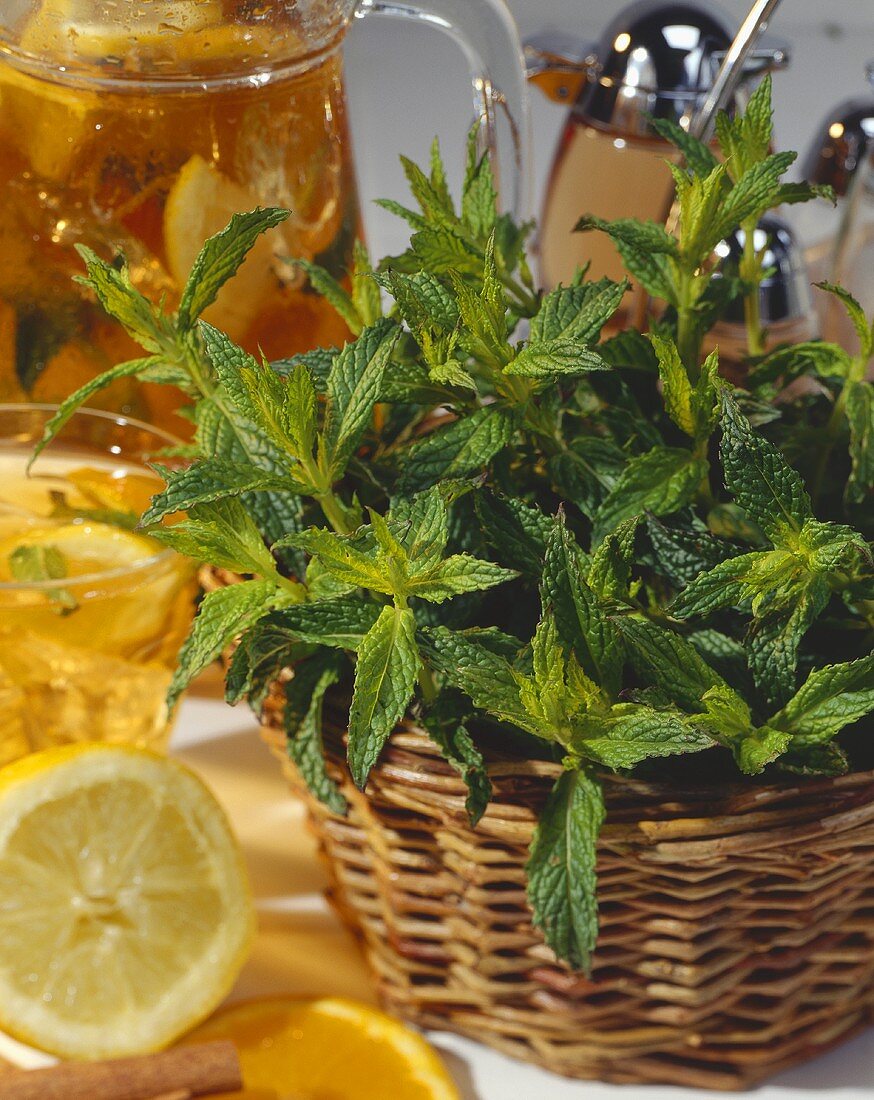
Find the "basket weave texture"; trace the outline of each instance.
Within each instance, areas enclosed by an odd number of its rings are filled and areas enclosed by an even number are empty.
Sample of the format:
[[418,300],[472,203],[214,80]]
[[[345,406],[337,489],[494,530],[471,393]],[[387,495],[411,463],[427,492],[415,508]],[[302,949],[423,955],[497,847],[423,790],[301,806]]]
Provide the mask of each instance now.
[[364,795],[354,789],[343,764],[339,730],[327,730],[333,772],[350,804],[349,817],[340,818],[310,797],[285,752],[282,729],[268,722],[264,731],[294,790],[305,799],[331,882],[330,896],[345,921],[360,934],[386,1008],[424,1027],[453,1030],[564,1075],[625,1083],[664,1082],[725,1089],[744,1088],[838,1043],[871,1019],[874,1002],[874,773],[775,787],[680,792],[621,779],[607,785],[608,818],[600,840],[598,863],[601,928],[590,981],[559,964],[532,923],[525,892],[525,862],[537,814],[559,772],[553,764],[494,760],[488,769],[496,796],[475,831],[466,821],[464,784],[416,730],[397,730]]
[[590,980],[567,969],[545,945],[527,905],[525,862],[538,814],[560,770],[554,764],[491,756],[488,769],[495,796],[475,830],[466,820],[464,783],[425,736],[411,727],[395,731],[363,794],[354,788],[345,765],[342,729],[336,717],[326,717],[325,738],[330,770],[350,804],[347,817],[335,815],[310,796],[286,752],[281,723],[282,692],[276,691],[265,708],[263,733],[295,792],[304,798],[330,881],[329,897],[346,923],[360,936],[384,1006],[390,1011],[427,1028],[451,1030],[563,1075],[622,1083],[672,1083],[714,1089],[742,1089],[836,1045],[874,1019],[874,772],[766,786],[752,783],[685,790],[621,778],[605,778],[607,817],[598,846],[600,932]]

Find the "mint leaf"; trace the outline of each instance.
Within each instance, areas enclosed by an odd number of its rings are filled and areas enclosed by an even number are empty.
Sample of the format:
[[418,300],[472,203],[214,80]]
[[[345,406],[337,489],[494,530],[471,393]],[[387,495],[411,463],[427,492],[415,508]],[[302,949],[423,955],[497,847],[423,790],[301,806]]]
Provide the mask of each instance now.
[[235,647],[227,667],[225,679],[225,700],[232,706],[245,699],[256,713],[260,714],[269,691],[285,670],[294,666],[298,660],[309,655],[309,648],[284,628],[278,618],[281,612],[272,612],[267,614],[244,632]]
[[462,194],[461,220],[474,236],[481,239],[487,237],[495,223],[497,215],[497,193],[494,182],[490,158],[487,153],[478,154],[478,128],[474,126],[468,137],[468,156]]
[[772,711],[782,706],[792,696],[796,686],[796,668],[800,643],[809,628],[827,604],[829,596],[828,585],[818,578],[800,596],[792,611],[778,610],[753,621],[748,632],[746,643],[749,665],[765,707]]
[[690,720],[676,712],[665,711],[634,703],[616,704],[608,715],[595,715],[583,722],[575,733],[572,748],[589,759],[613,769],[628,769],[648,759],[700,751],[713,747],[714,741],[706,732],[695,727]]
[[260,209],[234,215],[226,228],[207,240],[194,262],[180,300],[178,312],[178,321],[181,332],[189,331],[199,316],[216,300],[221,287],[236,273],[260,235],[289,218],[290,211],[276,208]]
[[539,580],[547,541],[553,525],[552,519],[539,510],[515,498],[489,491],[478,494],[476,500],[477,513],[486,538],[503,564],[517,570],[530,578]]
[[435,431],[411,447],[407,454],[399,489],[403,494],[423,489],[442,479],[466,477],[487,465],[512,439],[516,429],[515,420],[495,405],[490,405]]
[[829,282],[823,281],[814,285],[836,297],[841,301],[858,336],[860,347],[859,356],[866,364],[874,351],[874,330],[869,322],[864,310],[856,298],[843,287]]
[[736,556],[720,562],[707,572],[698,575],[679,593],[671,606],[672,613],[679,618],[689,618],[695,616],[705,616],[722,607],[740,605],[748,595],[748,585],[756,567],[767,561],[767,555],[758,552]]
[[726,486],[737,503],[776,545],[791,541],[812,516],[810,499],[797,472],[789,466],[777,449],[761,436],[754,432],[733,398],[727,392],[722,394],[722,416],[723,436],[721,454]]
[[347,804],[337,784],[328,773],[324,754],[322,713],[325,694],[340,678],[343,665],[336,654],[321,652],[308,659],[297,663],[293,677],[285,686],[286,701],[283,713],[283,723],[287,738],[288,753],[300,772],[310,792],[333,813],[343,815],[347,812]]
[[798,691],[774,717],[769,720],[769,725],[792,735],[792,749],[827,743],[846,726],[864,717],[874,709],[874,654],[842,664],[829,665],[813,671]]
[[602,790],[594,776],[585,770],[565,772],[558,780],[543,810],[531,844],[529,859],[526,865],[528,898],[533,911],[533,924],[540,928],[549,947],[573,968],[588,970],[598,931],[596,865],[598,836],[606,815]]
[[597,543],[622,521],[647,511],[659,516],[677,511],[692,501],[708,472],[707,459],[697,458],[684,448],[658,447],[630,460],[595,514],[595,529],[592,540]]
[[492,796],[492,787],[483,756],[475,744],[464,722],[464,716],[471,709],[451,692],[442,692],[435,705],[424,714],[422,722],[431,739],[439,748],[443,756],[461,776],[468,788],[465,806],[471,826],[476,826],[483,815]]
[[154,495],[149,508],[141,518],[140,525],[144,527],[157,523],[176,512],[186,512],[197,504],[214,502],[225,498],[239,496],[246,492],[296,490],[295,484],[287,477],[270,473],[247,464],[230,462],[218,458],[202,459],[183,469],[177,470],[155,467],[166,483],[166,488]]
[[90,248],[80,244],[76,246],[76,250],[85,262],[87,277],[76,277],[76,281],[92,290],[106,313],[117,320],[136,343],[148,351],[154,353],[162,353],[173,345],[174,336],[169,319],[163,317],[158,309],[133,286],[127,263],[118,268],[101,260]]
[[620,523],[615,530],[604,538],[592,555],[587,580],[589,586],[600,600],[624,600],[628,598],[632,564],[634,556],[634,545],[640,517],[636,516]]
[[258,529],[240,501],[231,497],[218,501],[198,504],[190,509],[188,517],[172,526],[156,526],[149,529],[150,536],[186,555],[235,572],[260,574],[264,576],[275,575],[276,569],[274,559],[262,540]]
[[484,590],[504,583],[516,577],[517,573],[490,562],[474,558],[466,554],[455,554],[421,572],[415,572],[408,581],[407,590],[409,594],[438,604],[458,594]]
[[64,400],[46,422],[42,436],[38,442],[28,463],[28,471],[42,451],[60,432],[76,411],[94,395],[121,378],[141,376],[147,369],[163,362],[159,355],[124,362],[91,379]]
[[721,676],[709,666],[693,646],[679,635],[647,620],[631,617],[617,617],[614,621],[625,642],[629,658],[636,672],[647,682],[661,689],[665,696],[686,710],[697,714],[702,708],[702,700],[707,692],[716,687],[727,687]]
[[311,603],[302,603],[284,609],[273,616],[272,621],[298,641],[356,651],[365,637],[378,620],[382,607],[377,603],[350,595]]
[[447,681],[470,698],[475,706],[487,712],[494,717],[540,736],[540,730],[521,703],[519,688],[512,666],[506,656],[495,652],[476,635],[453,631],[442,626],[425,630],[426,650],[427,656]]
[[364,331],[354,343],[346,346],[335,360],[327,381],[327,404],[323,440],[326,467],[335,480],[342,474],[350,458],[359,445],[381,393],[383,376],[400,334],[398,326],[390,320],[384,319]]
[[186,687],[201,672],[241,633],[251,626],[270,611],[288,601],[289,597],[268,580],[250,580],[231,585],[206,594],[201,603],[190,633],[179,653],[177,666],[167,696],[167,707],[171,710]]
[[8,556],[9,569],[13,578],[18,581],[27,583],[40,582],[63,578],[68,575],[68,567],[64,555],[57,546],[49,544],[39,545],[19,545]]
[[623,656],[621,641],[615,627],[607,618],[598,599],[585,581],[585,569],[580,550],[573,541],[561,517],[555,524],[547,544],[542,577],[542,599],[544,607],[552,610],[561,640],[576,657],[585,672],[611,696],[616,696],[620,687]]
[[361,333],[363,326],[362,318],[350,293],[324,268],[310,261],[298,258],[292,261],[293,265],[302,269],[306,274],[313,289],[333,307],[356,337]]
[[411,610],[385,607],[374,625],[359,645],[353,696],[349,718],[349,766],[356,785],[363,790],[368,777],[393,729],[404,715],[412,697],[420,666],[420,659],[415,638],[415,621]]
[[867,381],[848,382],[846,393],[846,414],[850,430],[850,454],[852,467],[846,490],[847,502],[860,505],[869,496],[874,485],[874,385]]
[[649,125],[663,138],[678,148],[683,155],[687,166],[698,178],[705,178],[716,168],[719,162],[707,144],[698,140],[672,118],[650,118]]
[[723,539],[713,537],[706,531],[666,525],[650,514],[647,518],[646,529],[655,555],[657,571],[668,578],[674,586],[683,588],[693,582],[700,573],[707,572],[728,558],[735,557],[742,551],[735,545]]
[[376,556],[359,548],[354,536],[339,536],[325,529],[311,528],[287,537],[277,546],[288,546],[303,550],[316,556],[331,576],[352,587],[361,587],[392,596],[395,586],[394,579],[388,576]]

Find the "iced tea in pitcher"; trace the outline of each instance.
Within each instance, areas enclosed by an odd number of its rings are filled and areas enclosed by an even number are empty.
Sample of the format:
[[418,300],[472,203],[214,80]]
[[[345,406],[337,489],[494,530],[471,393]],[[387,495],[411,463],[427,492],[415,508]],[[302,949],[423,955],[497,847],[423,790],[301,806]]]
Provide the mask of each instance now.
[[[83,270],[74,246],[84,242],[107,259],[120,252],[127,257],[136,286],[155,301],[163,296],[171,308],[203,239],[225,226],[232,213],[266,205],[287,206],[293,216],[264,237],[206,316],[253,353],[260,349],[270,358],[341,342],[348,334],[336,315],[311,291],[291,258],[315,259],[341,278],[348,270],[359,219],[346,122],[339,43],[351,5],[247,0],[115,0],[13,0],[0,46],[0,400],[59,401],[93,375],[141,352],[72,278]],[[122,380],[100,396],[102,405],[178,428],[180,421],[168,419],[180,397]]]

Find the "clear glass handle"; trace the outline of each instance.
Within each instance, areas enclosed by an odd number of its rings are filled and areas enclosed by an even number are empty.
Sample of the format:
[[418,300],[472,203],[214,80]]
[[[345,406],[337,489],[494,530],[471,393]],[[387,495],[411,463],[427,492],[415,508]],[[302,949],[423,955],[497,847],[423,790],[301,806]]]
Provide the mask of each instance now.
[[[359,17],[376,14],[415,19],[439,28],[455,39],[464,51],[470,67],[475,110],[481,121],[481,143],[491,151],[503,207],[521,221],[530,217],[530,126],[528,97],[522,48],[515,23],[503,0],[360,0],[356,12]],[[502,119],[509,133],[509,140],[498,140],[499,123]]]

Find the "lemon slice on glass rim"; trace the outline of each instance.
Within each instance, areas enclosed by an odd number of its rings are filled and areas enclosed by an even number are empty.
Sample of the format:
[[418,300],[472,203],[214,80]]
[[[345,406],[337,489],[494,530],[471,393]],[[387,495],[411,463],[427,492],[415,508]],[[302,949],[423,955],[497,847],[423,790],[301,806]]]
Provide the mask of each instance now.
[[18,1040],[66,1058],[108,1058],[149,1051],[166,1045],[208,1015],[229,991],[247,955],[254,930],[251,896],[242,859],[223,811],[199,778],[181,764],[142,750],[107,745],[76,745],[47,750],[0,769],[0,1027]]

